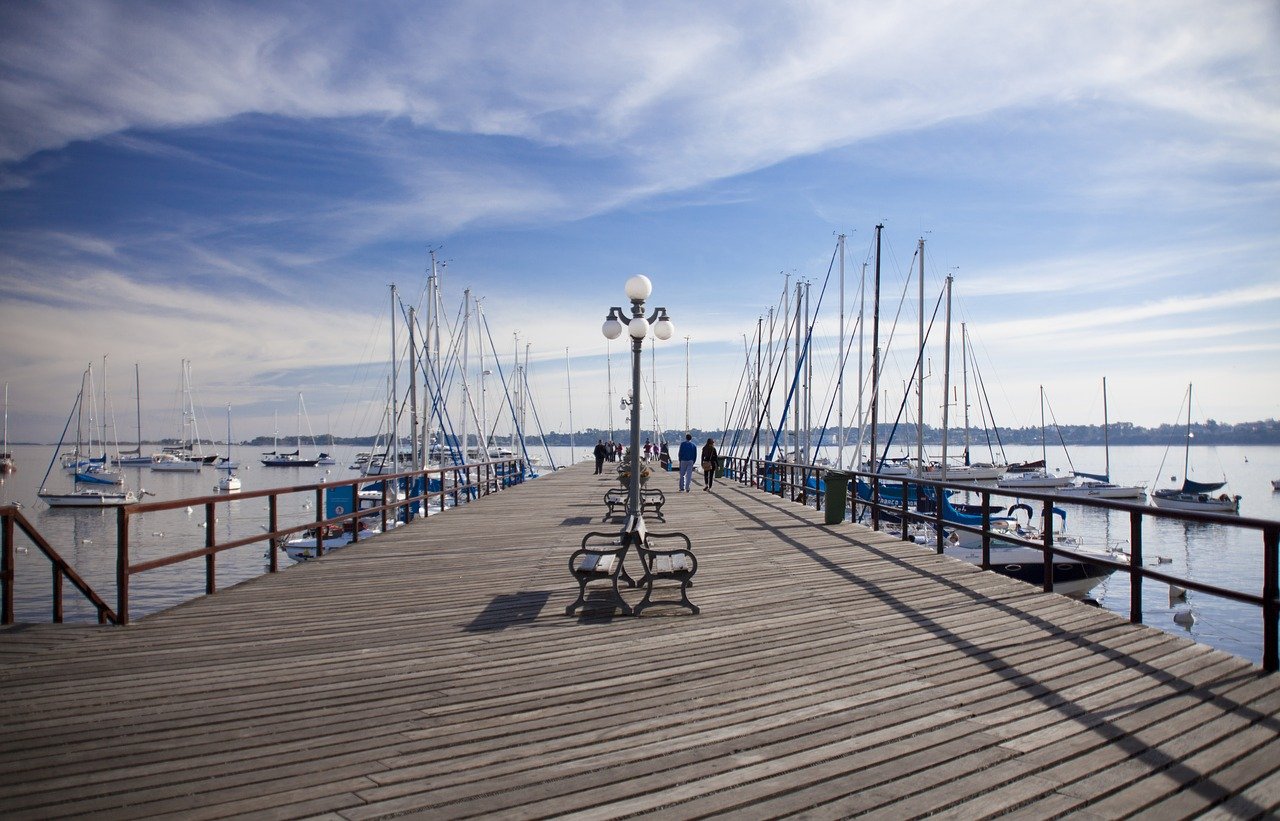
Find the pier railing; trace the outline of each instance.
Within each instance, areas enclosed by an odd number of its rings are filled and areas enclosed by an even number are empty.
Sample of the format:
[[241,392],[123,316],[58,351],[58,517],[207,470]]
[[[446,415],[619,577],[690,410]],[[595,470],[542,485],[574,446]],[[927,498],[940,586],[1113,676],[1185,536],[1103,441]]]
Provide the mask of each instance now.
[[19,531],[49,560],[51,568],[51,622],[63,623],[63,594],[64,580],[69,582],[96,609],[99,624],[118,623],[117,615],[106,602],[32,525],[16,506],[0,507],[0,624],[12,624],[14,620],[14,598],[13,593],[16,570],[16,548],[15,529]]
[[[991,569],[992,540],[1042,550],[1045,571],[1041,586],[1047,593],[1053,590],[1053,560],[1058,555],[1125,572],[1130,580],[1129,620],[1140,625],[1143,621],[1142,588],[1146,579],[1258,607],[1262,618],[1263,668],[1271,673],[1280,669],[1280,521],[1231,515],[1171,510],[1143,504],[1074,496],[1069,497],[1020,488],[1000,488],[968,482],[941,481],[910,476],[889,476],[858,471],[839,471],[841,481],[848,481],[844,500],[849,521],[867,519],[875,531],[892,522],[903,540],[913,540],[910,525],[925,527],[938,554],[944,553],[951,533],[964,532],[982,536],[982,568]],[[1213,524],[1259,532],[1262,543],[1262,588],[1256,592],[1232,589],[1155,570],[1144,565],[1143,523],[1147,518]],[[723,459],[726,478],[822,511],[826,502],[826,478],[831,469],[823,466],[728,457]],[[1124,562],[1108,554],[1082,553],[1055,542],[1054,505],[1061,503],[1127,513],[1129,520],[1129,554]],[[1040,502],[1040,539],[1034,540],[992,530],[991,503],[993,497]],[[980,500],[981,526],[944,520],[942,506],[931,501],[948,490],[977,494]],[[869,500],[856,492],[859,479],[870,489]],[[925,504],[918,507],[910,502],[918,495]]]
[[[27,521],[16,507],[0,507],[0,623],[10,624],[14,621],[15,526],[50,559],[53,566],[53,621],[62,622],[62,580],[65,576],[97,609],[99,622],[125,625],[130,622],[130,581],[133,576],[155,569],[203,558],[205,563],[205,594],[217,592],[217,556],[225,551],[262,542],[268,543],[268,572],[278,572],[278,550],[290,536],[311,530],[316,534],[316,555],[323,555],[327,526],[349,527],[353,543],[361,539],[361,520],[378,515],[384,533],[390,521],[408,522],[433,510],[442,511],[523,482],[529,476],[522,460],[510,458],[457,466],[441,467],[336,481],[135,504],[117,508],[116,545],[116,584],[117,604],[114,611],[104,601]],[[132,520],[140,514],[190,508],[204,510],[204,544],[145,561],[134,561],[131,556]],[[256,498],[268,499],[265,532],[219,541],[215,524],[221,506]],[[306,493],[314,498],[315,519],[300,524],[280,525],[280,499]],[[331,518],[325,515],[325,493],[352,486],[353,509]],[[376,504],[361,507],[358,490],[375,486],[382,493]]]

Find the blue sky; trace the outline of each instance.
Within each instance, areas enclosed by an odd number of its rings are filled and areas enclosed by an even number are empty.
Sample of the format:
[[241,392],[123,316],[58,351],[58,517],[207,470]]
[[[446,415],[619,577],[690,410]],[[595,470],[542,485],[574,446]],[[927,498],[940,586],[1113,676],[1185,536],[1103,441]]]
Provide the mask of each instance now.
[[[882,383],[897,404],[914,355],[916,285],[906,283],[918,237],[926,237],[926,301],[954,274],[954,323],[966,322],[998,425],[1037,425],[1041,384],[1059,422],[1101,423],[1101,377],[1108,377],[1111,419],[1151,425],[1175,421],[1187,383],[1196,383],[1195,417],[1242,421],[1280,416],[1280,12],[1274,2],[984,3],[370,3],[58,3],[0,5],[0,320],[12,439],[56,440],[86,363],[108,357],[110,397],[123,438],[133,428],[133,363],[142,371],[145,434],[177,436],[180,360],[190,359],[204,426],[222,431],[224,404],[234,405],[237,437],[293,432],[299,390],[316,432],[376,433],[389,365],[389,283],[414,302],[437,247],[451,312],[467,287],[480,296],[501,355],[529,344],[534,398],[545,428],[554,430],[576,427],[608,425],[605,344],[598,327],[630,274],[645,272],[676,323],[676,338],[657,347],[658,407],[663,426],[684,426],[686,334],[691,425],[719,427],[744,365],[743,338],[780,298],[785,273],[822,287],[839,233],[846,233],[849,312],[877,222],[884,221],[883,314],[890,318],[907,292]],[[834,281],[815,328],[814,406],[829,404],[836,349]],[[930,340],[926,417],[941,421],[941,331]],[[628,361],[613,346],[614,392],[622,390]],[[851,419],[857,391],[851,362],[846,401]]]

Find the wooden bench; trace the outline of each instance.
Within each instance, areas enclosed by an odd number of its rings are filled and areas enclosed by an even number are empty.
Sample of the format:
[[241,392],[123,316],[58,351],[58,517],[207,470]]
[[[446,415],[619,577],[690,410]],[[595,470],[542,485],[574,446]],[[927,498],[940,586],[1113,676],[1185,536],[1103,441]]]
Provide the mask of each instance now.
[[[687,607],[696,615],[701,611],[687,598],[687,589],[693,585],[692,579],[697,570],[698,563],[687,534],[677,532],[667,533],[648,532],[637,545],[637,553],[643,566],[644,574],[637,584],[645,589],[644,598],[632,609],[637,617],[648,606],[658,604],[672,604]],[[671,580],[679,583],[680,599],[653,600],[654,581]],[[654,547],[654,541],[677,540],[683,542],[683,547],[660,549]]]
[[626,615],[631,615],[633,611],[622,597],[617,583],[621,579],[630,587],[635,587],[636,583],[625,571],[624,560],[631,543],[635,537],[631,534],[592,532],[583,537],[580,548],[573,553],[569,560],[569,570],[579,583],[580,591],[577,600],[566,608],[566,615],[573,615],[576,609],[586,604],[587,586],[592,581],[610,581],[613,602]]
[[[665,495],[660,489],[640,489],[641,515],[653,513],[659,521],[665,522],[665,517],[661,508],[665,505]],[[607,518],[611,518],[616,515],[615,511],[620,508],[624,515],[628,513],[629,491],[625,488],[612,488],[604,495],[604,502],[608,508]]]

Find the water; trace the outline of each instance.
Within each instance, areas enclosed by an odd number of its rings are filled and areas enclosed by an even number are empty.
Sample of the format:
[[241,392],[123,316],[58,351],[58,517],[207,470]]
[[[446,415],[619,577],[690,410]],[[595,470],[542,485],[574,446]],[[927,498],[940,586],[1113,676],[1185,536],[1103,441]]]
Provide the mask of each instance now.
[[[35,495],[53,449],[45,446],[14,446],[20,470],[0,481],[0,504],[20,503],[27,518],[111,605],[115,602],[115,510],[49,510]],[[1144,524],[1144,553],[1148,564],[1170,574],[1253,593],[1262,591],[1262,535],[1252,530],[1149,519]],[[1148,581],[1143,592],[1145,623],[1257,662],[1261,661],[1261,615],[1258,608],[1188,591],[1186,602],[1170,602],[1166,585]],[[1280,493],[1273,492],[1269,481],[1280,477],[1280,446],[1193,448],[1191,476],[1208,482],[1226,476],[1230,493],[1242,495],[1241,515],[1280,520]],[[169,511],[135,517],[131,532],[135,563],[204,545],[203,509]],[[204,562],[197,560],[140,574],[131,581],[131,617],[137,618],[203,594]],[[1169,486],[1171,474],[1181,480],[1182,451],[1158,446],[1112,448],[1112,480],[1122,484],[1145,483],[1149,488]],[[299,485],[355,477],[346,467],[358,448],[344,448],[334,452],[339,464],[325,468],[265,468],[256,463],[256,452],[243,448],[238,455],[247,466],[238,472],[246,490]],[[50,620],[49,564],[35,548],[17,555],[16,617],[20,622]],[[1068,533],[1080,538],[1089,550],[1128,549],[1128,514],[1065,505]],[[145,468],[129,468],[126,475],[130,488],[144,487],[161,500],[211,494],[221,473],[207,468],[196,474],[154,473]],[[267,500],[254,498],[219,507],[218,538],[224,540],[266,531]],[[219,590],[266,572],[264,543],[218,554],[216,570]],[[1104,607],[1127,617],[1130,591],[1127,575],[1116,573],[1090,595]],[[313,500],[302,494],[281,498],[280,522],[297,525],[314,519]],[[94,622],[97,613],[68,585],[64,585],[64,608],[67,621]],[[1070,456],[1076,469],[1101,473],[1105,455],[1101,447],[1072,447]],[[1039,448],[1011,447],[1004,451],[1010,461],[1040,458]],[[557,464],[569,464],[572,451],[566,446],[549,449]],[[1189,610],[1197,620],[1188,628],[1173,622],[1174,614]],[[1049,452],[1049,467],[1066,472],[1069,468],[1065,458]],[[572,450],[575,461],[590,460],[590,442]],[[60,476],[50,477],[50,486],[59,489]],[[821,455],[835,458],[834,449],[824,449]],[[281,553],[281,567],[290,563]]]
[[[1260,531],[1145,517],[1143,528],[1143,554],[1147,566],[1168,574],[1253,594],[1262,593],[1262,536]],[[1167,584],[1147,580],[1143,587],[1143,622],[1260,663],[1262,656],[1262,624],[1260,608],[1188,590],[1185,601],[1171,601]],[[1191,478],[1205,481],[1229,480],[1222,492],[1241,495],[1240,515],[1280,521],[1280,494],[1272,489],[1271,480],[1280,478],[1280,446],[1222,446],[1191,449]],[[1120,485],[1145,484],[1149,491],[1182,483],[1183,449],[1160,446],[1131,446],[1111,448],[1111,480]],[[1129,514],[1060,503],[1067,514],[1066,533],[1079,538],[1089,551],[1129,550]],[[1116,572],[1088,595],[1106,609],[1128,617],[1131,593],[1128,574]],[[1101,474],[1106,460],[1103,447],[1071,447],[1070,462],[1078,470]],[[1039,447],[1005,447],[1009,462],[1041,459]],[[1047,466],[1057,474],[1069,474],[1071,467],[1060,449],[1048,453]],[[1196,620],[1188,628],[1172,620],[1180,612],[1190,612]],[[823,449],[821,455],[835,459],[834,449]],[[998,504],[1009,505],[1016,500],[1001,496]],[[975,453],[975,460],[989,459],[989,455]],[[846,460],[853,458],[846,447]]]

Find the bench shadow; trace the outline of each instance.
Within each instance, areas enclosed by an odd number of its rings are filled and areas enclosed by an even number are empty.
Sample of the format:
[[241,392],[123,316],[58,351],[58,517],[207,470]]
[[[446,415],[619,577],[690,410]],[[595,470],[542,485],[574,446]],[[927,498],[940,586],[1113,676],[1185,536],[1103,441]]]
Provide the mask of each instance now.
[[495,596],[480,614],[463,629],[468,632],[488,632],[502,630],[514,625],[532,623],[538,616],[551,596],[551,591],[521,591],[516,593]]
[[617,600],[613,597],[612,589],[601,589],[588,590],[585,601],[577,617],[580,624],[599,624],[612,622],[620,613],[618,609]]

